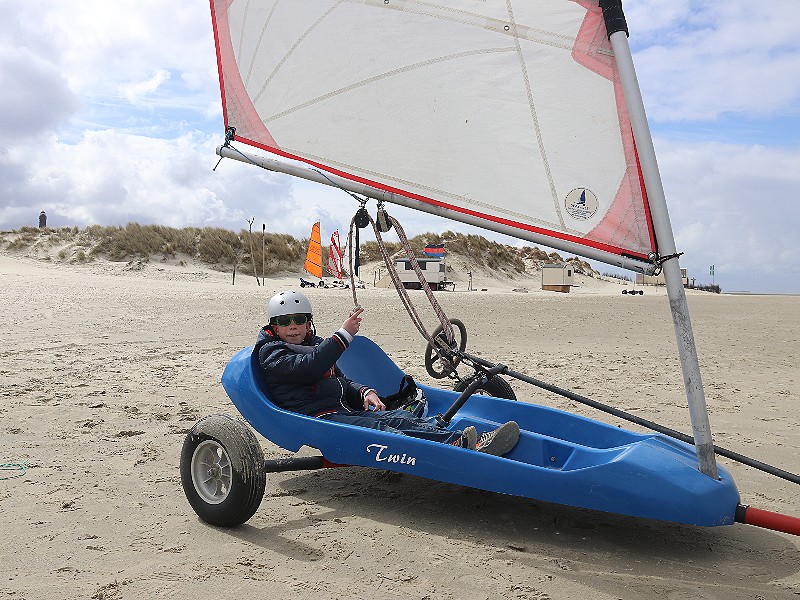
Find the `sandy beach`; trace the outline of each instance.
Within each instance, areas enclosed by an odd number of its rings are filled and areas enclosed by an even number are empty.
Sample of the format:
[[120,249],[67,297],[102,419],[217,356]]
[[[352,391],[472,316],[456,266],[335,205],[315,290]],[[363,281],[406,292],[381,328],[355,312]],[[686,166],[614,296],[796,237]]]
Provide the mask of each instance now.
[[[0,370],[0,463],[27,463],[26,473],[0,472],[0,598],[35,599],[265,598],[296,599],[370,598],[563,600],[572,599],[800,599],[800,538],[746,525],[704,528],[609,515],[362,468],[270,474],[263,503],[249,523],[231,530],[212,528],[198,519],[185,499],[177,469],[185,432],[202,416],[215,413],[237,414],[218,381],[233,352],[254,342],[271,294],[297,285],[299,275],[268,279],[264,286],[196,265],[181,266],[151,262],[137,270],[120,263],[61,264],[0,253],[2,343]],[[646,288],[642,296],[622,295],[622,285],[581,277],[569,295],[541,291],[539,279],[500,280],[480,273],[473,284],[480,290],[436,293],[449,317],[463,320],[469,331],[468,351],[683,432],[690,428],[669,308],[664,289]],[[800,471],[800,297],[721,295],[691,291],[688,295],[715,443],[794,473]],[[400,367],[424,383],[439,385],[426,375],[423,360],[425,343],[408,318],[394,290],[369,288],[357,292],[366,311],[361,332],[380,344]],[[736,481],[744,504],[800,517],[798,485],[720,457]],[[350,290],[310,289],[319,334],[331,335],[353,305]],[[513,381],[517,397],[640,430],[605,414]],[[412,293],[431,330],[437,325],[420,292]],[[287,456],[288,452],[259,437],[267,457]]]

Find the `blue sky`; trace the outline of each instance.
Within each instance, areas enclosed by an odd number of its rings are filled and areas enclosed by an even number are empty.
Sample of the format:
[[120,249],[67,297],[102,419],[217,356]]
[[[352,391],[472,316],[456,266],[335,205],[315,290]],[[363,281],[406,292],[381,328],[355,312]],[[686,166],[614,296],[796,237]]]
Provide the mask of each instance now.
[[[124,224],[130,221],[176,226],[219,226],[239,230],[253,217],[271,230],[307,237],[312,219],[323,219],[325,235],[348,224],[355,206],[346,194],[227,160],[214,173],[215,147],[223,141],[222,120],[209,8],[207,0],[80,0],[0,0],[3,16],[0,33],[0,230],[36,224],[39,211],[46,209],[50,225]],[[715,282],[728,291],[800,293],[800,262],[795,258],[800,220],[796,200],[800,186],[800,27],[795,0],[747,1],[625,0],[636,67],[653,135],[682,266],[701,282],[711,283],[708,266],[715,264]],[[518,241],[398,207],[392,211],[410,234],[448,229],[482,234],[512,245]]]

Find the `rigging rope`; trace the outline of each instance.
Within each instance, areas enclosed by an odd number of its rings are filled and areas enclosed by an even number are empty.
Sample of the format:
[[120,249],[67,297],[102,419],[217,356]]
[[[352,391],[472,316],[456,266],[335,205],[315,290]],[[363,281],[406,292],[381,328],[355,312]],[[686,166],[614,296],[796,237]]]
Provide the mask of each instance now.
[[[413,323],[424,338],[437,353],[442,361],[448,366],[451,362],[445,352],[440,349],[426,329],[407,292],[400,279],[396,269],[392,262],[381,236],[381,229],[372,217],[365,210],[364,213],[356,213],[351,221],[348,236],[348,259],[350,270],[350,276],[354,305],[359,306],[355,282],[353,255],[353,239],[357,216],[366,214],[375,234],[379,249],[396,290]],[[387,214],[379,202],[379,212],[396,231],[408,258],[427,296],[432,308],[439,320],[446,338],[449,345],[454,344],[455,338],[452,326],[443,309],[436,299],[420,268],[414,252],[400,223],[394,218]],[[363,200],[362,207],[367,202]]]
[[[420,268],[416,257],[400,224],[383,209],[382,202],[378,201],[378,226],[365,209],[358,210],[351,221],[348,237],[348,259],[350,270],[350,285],[353,294],[354,306],[359,306],[356,289],[353,256],[353,233],[357,220],[362,221],[365,214],[373,228],[380,251],[399,296],[413,322],[419,331],[446,366],[454,367],[451,361],[449,352],[436,343],[426,329],[411,301],[388,254],[380,234],[381,231],[387,231],[393,226],[397,232],[402,245],[434,311],[439,319],[447,343],[451,349],[455,342],[454,332],[450,322],[436,299]],[[233,146],[231,142],[235,139],[235,128],[229,127],[226,131],[224,147],[228,147],[256,166],[263,168]],[[334,186],[344,191],[360,203],[363,209],[367,201],[339,185],[319,169],[311,169],[324,177]],[[218,167],[222,159],[220,158],[213,170]]]

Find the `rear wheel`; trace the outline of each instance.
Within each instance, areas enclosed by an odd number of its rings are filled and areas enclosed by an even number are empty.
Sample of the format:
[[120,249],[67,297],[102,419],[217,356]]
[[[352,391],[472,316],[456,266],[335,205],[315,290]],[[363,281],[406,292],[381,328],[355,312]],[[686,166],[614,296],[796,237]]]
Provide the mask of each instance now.
[[180,471],[183,488],[188,501],[198,516],[209,524],[222,527],[234,527],[247,521],[257,510],[262,500],[266,484],[263,452],[254,434],[244,422],[225,415],[212,415],[199,420],[185,437],[180,460]]
[[[474,393],[512,400],[517,400],[515,393],[510,384],[499,376],[495,375],[479,388]],[[474,380],[474,376],[470,376],[457,382],[454,387],[454,391],[459,392],[463,392]]]

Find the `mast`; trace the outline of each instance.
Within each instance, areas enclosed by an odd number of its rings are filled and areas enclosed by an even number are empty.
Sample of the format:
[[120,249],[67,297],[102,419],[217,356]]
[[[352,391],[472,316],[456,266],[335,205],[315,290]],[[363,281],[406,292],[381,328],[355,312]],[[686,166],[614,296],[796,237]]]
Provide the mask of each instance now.
[[[675,242],[655,153],[628,41],[628,33],[621,0],[600,0],[608,34],[613,49],[630,118],[658,245],[659,254],[663,257],[676,255]],[[697,353],[677,256],[663,262],[663,270],[674,325],[699,467],[700,472],[714,479],[718,479],[713,443]]]

